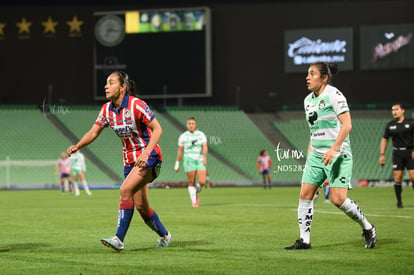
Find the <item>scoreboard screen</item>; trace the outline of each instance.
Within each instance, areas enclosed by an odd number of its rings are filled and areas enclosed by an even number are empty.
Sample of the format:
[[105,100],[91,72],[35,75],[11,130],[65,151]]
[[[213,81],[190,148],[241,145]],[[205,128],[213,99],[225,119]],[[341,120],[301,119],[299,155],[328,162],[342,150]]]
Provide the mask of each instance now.
[[212,96],[211,81],[211,55],[210,12],[207,7],[181,9],[99,12],[94,13],[94,57],[95,99],[105,99],[104,87],[107,77],[111,72],[119,70],[124,71],[136,82],[138,96],[142,98],[162,98],[207,97]]

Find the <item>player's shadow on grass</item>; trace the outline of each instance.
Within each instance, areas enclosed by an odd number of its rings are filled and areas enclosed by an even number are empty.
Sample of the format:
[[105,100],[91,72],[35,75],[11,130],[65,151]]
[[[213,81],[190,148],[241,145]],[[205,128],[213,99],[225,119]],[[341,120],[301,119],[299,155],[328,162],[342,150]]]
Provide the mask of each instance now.
[[[208,245],[212,244],[212,243],[205,240],[184,241],[176,241],[172,240],[169,246],[170,247],[175,247],[184,248],[194,246],[204,245]],[[152,246],[150,247],[140,248],[128,250],[131,251],[143,251],[152,250],[155,248]],[[166,249],[168,249],[167,247]]]
[[[330,244],[313,246],[313,248],[326,248],[335,247],[335,248],[343,246],[364,247],[364,240],[362,240],[360,241],[345,242],[339,243],[332,243]],[[389,244],[393,244],[397,243],[402,242],[402,241],[394,239],[380,239],[378,240],[377,241],[376,248],[381,247],[387,246]]]
[[41,243],[21,243],[19,244],[12,244],[0,246],[0,252],[5,252],[17,250],[28,250],[37,248],[42,247],[47,247],[51,246],[49,244]]

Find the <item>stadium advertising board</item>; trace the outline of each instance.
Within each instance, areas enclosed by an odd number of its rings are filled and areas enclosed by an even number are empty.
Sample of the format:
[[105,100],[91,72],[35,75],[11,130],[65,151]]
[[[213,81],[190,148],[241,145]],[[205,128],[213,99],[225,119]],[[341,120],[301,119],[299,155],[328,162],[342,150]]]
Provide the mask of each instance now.
[[414,68],[414,43],[413,38],[414,28],[414,24],[396,24],[394,25],[360,26],[360,69],[365,70],[389,69],[404,68]]
[[345,27],[343,28],[303,29],[297,30],[286,30],[284,33],[284,71],[288,73],[293,73],[298,72],[303,73],[307,71],[309,65],[315,62],[320,62],[337,63],[339,66],[341,71],[348,71],[353,69],[353,30],[349,27]]
[[131,79],[135,79],[138,95],[143,98],[168,98],[191,97],[207,97],[212,95],[211,78],[210,13],[208,8],[201,7],[199,8],[144,10],[101,12],[94,13],[94,28],[95,34],[94,53],[95,99],[105,99],[104,87],[108,74],[114,71],[119,70],[127,72]]

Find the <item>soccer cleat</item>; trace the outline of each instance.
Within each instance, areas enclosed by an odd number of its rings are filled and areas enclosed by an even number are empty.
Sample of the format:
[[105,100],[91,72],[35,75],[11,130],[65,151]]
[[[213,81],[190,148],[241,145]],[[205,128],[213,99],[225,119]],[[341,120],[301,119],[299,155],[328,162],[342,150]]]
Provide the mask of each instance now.
[[303,242],[303,239],[298,239],[300,240],[296,240],[296,242],[291,246],[285,247],[284,250],[293,250],[306,249],[310,249],[311,247],[311,245]]
[[365,248],[374,248],[376,245],[376,228],[372,223],[372,228],[368,230],[365,230],[364,228],[362,236],[364,236],[365,240]]
[[124,247],[124,245],[122,241],[116,236],[115,236],[111,238],[105,238],[101,239],[101,243],[105,246],[111,248],[116,252],[120,252],[123,251]]
[[169,231],[167,236],[160,237],[160,239],[157,245],[157,248],[161,248],[168,247],[169,244],[172,238],[172,236]]
[[397,202],[397,208],[404,208],[402,202]]
[[192,207],[199,207],[199,203],[197,202],[196,202],[192,204]]

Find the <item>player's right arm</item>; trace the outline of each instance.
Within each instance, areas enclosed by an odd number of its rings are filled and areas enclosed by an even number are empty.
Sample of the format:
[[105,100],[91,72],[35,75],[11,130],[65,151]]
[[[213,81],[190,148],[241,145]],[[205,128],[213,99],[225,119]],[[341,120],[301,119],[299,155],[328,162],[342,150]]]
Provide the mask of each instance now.
[[174,168],[174,169],[177,173],[179,169],[179,163],[183,155],[184,148],[183,146],[179,146],[178,149],[176,161]]
[[94,124],[90,130],[86,133],[76,145],[71,145],[67,150],[67,152],[69,156],[73,153],[88,145],[94,141],[101,133],[104,128],[96,124]]
[[384,165],[385,163],[385,152],[387,147],[388,141],[389,140],[383,137],[381,141],[380,148],[380,157],[379,161],[380,165]]

